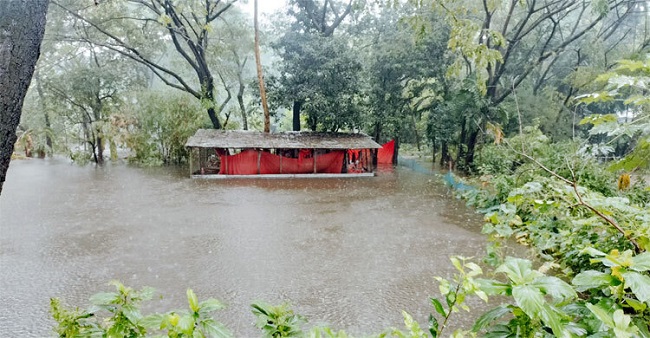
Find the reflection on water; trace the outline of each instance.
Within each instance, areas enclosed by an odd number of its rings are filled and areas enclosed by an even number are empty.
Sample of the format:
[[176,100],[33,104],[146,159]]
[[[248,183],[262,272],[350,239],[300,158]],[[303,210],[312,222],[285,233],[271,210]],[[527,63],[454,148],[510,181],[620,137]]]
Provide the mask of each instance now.
[[215,297],[229,305],[217,317],[239,336],[259,336],[248,306],[253,301],[262,300],[272,303],[289,302],[313,324],[326,323],[353,334],[372,333],[389,326],[402,326],[401,310],[406,310],[423,324],[431,310],[428,297],[437,293],[434,275],[448,276],[454,271],[447,257],[452,255],[481,256],[485,238],[479,233],[480,217],[451,197],[435,177],[402,169],[384,171],[376,178],[337,179],[253,180],[208,181],[187,179],[185,170],[172,168],[143,169],[108,165],[104,168],[78,167],[56,159],[13,161],[0,200],[0,337],[50,336],[52,323],[47,312],[49,297],[62,297],[67,304],[85,307],[91,294],[111,289],[105,284],[115,278],[132,287],[152,286],[166,297],[152,302],[151,308],[161,312],[186,306],[185,288],[192,288],[200,298]]

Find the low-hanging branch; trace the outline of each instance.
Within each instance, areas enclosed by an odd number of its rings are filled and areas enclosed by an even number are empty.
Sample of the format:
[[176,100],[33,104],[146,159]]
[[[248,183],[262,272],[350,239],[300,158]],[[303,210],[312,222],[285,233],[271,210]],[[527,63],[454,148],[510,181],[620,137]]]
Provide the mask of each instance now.
[[531,156],[517,150],[506,141],[506,143],[510,149],[519,155],[527,159],[554,177],[571,186],[572,187],[578,201],[578,204],[588,209],[613,227],[620,233],[635,247],[635,251],[639,253],[643,251],[636,240],[626,233],[624,229],[612,218],[606,215],[585,201],[579,191],[578,184],[572,169],[570,169],[573,175],[573,180],[570,180],[560,175],[547,167]]

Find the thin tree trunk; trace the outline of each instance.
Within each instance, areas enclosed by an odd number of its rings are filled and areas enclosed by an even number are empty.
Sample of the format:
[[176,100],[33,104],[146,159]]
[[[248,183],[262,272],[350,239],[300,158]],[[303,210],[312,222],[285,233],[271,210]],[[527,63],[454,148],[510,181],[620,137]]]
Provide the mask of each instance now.
[[301,129],[300,113],[302,104],[302,102],[298,100],[297,100],[293,102],[293,107],[292,111],[293,115],[293,121],[292,119],[293,125],[293,131],[300,131]]
[[377,122],[375,123],[374,134],[374,139],[377,143],[378,142],[380,141],[381,133],[381,123]]
[[435,164],[436,160],[437,148],[437,144],[435,136],[434,136],[432,140],[432,163]]
[[44,93],[42,85],[42,81],[39,75],[38,69],[36,69],[34,73],[34,79],[36,82],[36,87],[39,98],[40,107],[44,116],[45,125],[46,129],[45,131],[46,143],[49,149],[48,151],[51,156],[53,148],[52,139],[50,135],[51,128],[51,124],[47,107]]
[[0,195],[4,183],[16,140],[16,130],[20,121],[24,99],[32,77],[36,63],[40,54],[40,46],[44,33],[48,4],[48,0],[13,0],[9,1],[0,1],[0,137]]
[[393,155],[392,164],[394,165],[398,163],[399,151],[400,146],[399,137],[395,137],[394,142],[395,140],[394,147],[394,151]]
[[448,149],[448,142],[446,141],[442,141],[441,146],[441,153],[440,164],[441,168],[444,168],[447,163],[448,163],[450,159]]
[[260,93],[264,115],[264,132],[269,134],[270,130],[270,115],[266,97],[265,87],[264,82],[261,61],[259,42],[258,14],[258,1],[256,0],[254,2],[254,24],[255,38],[254,45],[256,62],[258,79],[260,89]]
[[237,99],[239,104],[242,117],[243,125],[243,130],[248,130],[248,125],[246,109],[244,104],[243,95],[245,87],[245,86],[240,80],[239,90],[237,95]]
[[458,143],[458,148],[456,160],[456,163],[462,166],[462,161],[465,157],[465,144],[467,136],[467,120],[465,117],[462,121],[461,130]]
[[417,123],[415,119],[415,116],[411,115],[412,121],[413,131],[415,136],[417,148],[419,152],[421,149],[421,142],[419,134],[417,128]]

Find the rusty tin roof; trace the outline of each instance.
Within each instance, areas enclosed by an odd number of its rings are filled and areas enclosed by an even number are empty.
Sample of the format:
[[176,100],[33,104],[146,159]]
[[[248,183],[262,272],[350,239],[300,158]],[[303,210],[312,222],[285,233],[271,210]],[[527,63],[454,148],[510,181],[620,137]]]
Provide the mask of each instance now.
[[281,148],[292,149],[375,149],[382,147],[368,136],[362,133],[336,133],[302,132],[265,133],[257,131],[241,131],[206,129],[198,129],[194,136],[190,137],[184,146],[188,147],[211,148],[252,148],[275,149]]

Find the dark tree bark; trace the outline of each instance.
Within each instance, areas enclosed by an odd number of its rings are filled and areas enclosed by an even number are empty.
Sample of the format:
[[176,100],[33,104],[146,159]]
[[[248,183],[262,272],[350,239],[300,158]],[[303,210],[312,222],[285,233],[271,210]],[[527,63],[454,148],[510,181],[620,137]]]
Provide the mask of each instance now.
[[239,105],[243,123],[243,130],[248,130],[248,127],[247,114],[243,98],[244,91],[245,89],[245,85],[241,79],[241,75],[239,78],[240,79],[239,84],[239,89],[237,94],[237,98]]
[[441,146],[441,153],[440,164],[441,168],[445,166],[451,159],[449,155],[448,145],[447,141],[442,141]]
[[4,183],[16,140],[16,130],[20,120],[23,102],[33,74],[36,63],[40,54],[40,45],[44,34],[48,0],[12,0],[8,1],[0,1],[0,195]]
[[293,115],[293,121],[292,119],[293,125],[293,131],[301,131],[300,114],[302,103],[302,101],[297,100],[293,102],[293,107],[292,111]]
[[[317,3],[313,0],[296,0],[296,4],[308,15],[308,26],[309,26],[317,31],[323,36],[327,37],[333,35],[334,31],[352,11],[352,0],[349,1],[341,13],[338,2],[329,0],[325,0],[321,9],[320,7],[320,3]],[[332,15],[327,15],[329,11]]]

